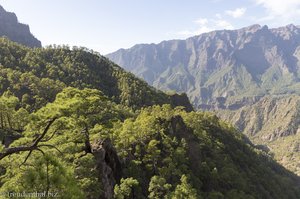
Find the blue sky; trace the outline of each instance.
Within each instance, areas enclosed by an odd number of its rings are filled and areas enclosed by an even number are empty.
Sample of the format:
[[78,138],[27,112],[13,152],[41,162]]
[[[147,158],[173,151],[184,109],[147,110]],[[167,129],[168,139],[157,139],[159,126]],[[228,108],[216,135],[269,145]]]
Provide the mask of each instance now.
[[41,40],[43,45],[56,44],[65,44],[83,46],[99,51],[102,54],[112,52],[120,48],[128,48],[138,43],[157,43],[163,40],[176,39],[182,39],[205,32],[220,29],[235,29],[255,24],[267,25],[271,27],[283,26],[292,23],[299,26],[300,12],[300,0],[190,0],[84,0],[0,0],[0,4],[8,11],[16,13],[20,22],[25,23],[30,25],[31,31],[37,38]]

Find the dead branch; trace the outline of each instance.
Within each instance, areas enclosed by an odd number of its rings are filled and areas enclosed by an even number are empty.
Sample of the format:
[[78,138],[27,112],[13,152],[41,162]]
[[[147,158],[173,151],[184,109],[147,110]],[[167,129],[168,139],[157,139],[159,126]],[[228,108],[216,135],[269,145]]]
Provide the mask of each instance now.
[[7,156],[21,152],[29,151],[29,152],[24,161],[23,164],[26,162],[30,155],[31,155],[32,151],[37,150],[42,152],[41,148],[40,150],[38,144],[40,143],[45,136],[49,130],[49,129],[53,123],[54,123],[57,118],[54,118],[50,120],[49,121],[43,132],[36,138],[30,146],[23,146],[13,147],[5,149],[4,150],[3,152],[0,152],[0,160],[1,160]]

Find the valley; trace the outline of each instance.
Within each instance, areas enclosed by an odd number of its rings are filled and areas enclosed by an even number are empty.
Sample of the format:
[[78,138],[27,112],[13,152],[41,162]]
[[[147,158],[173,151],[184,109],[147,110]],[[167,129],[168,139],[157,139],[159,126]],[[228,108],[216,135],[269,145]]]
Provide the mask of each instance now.
[[[235,30],[224,30],[207,32],[184,40],[172,40],[154,44],[138,44],[129,49],[122,49],[104,56],[95,50],[83,47],[56,44],[44,46],[30,31],[29,26],[20,22],[16,15],[0,6],[0,198],[28,198],[99,199],[241,199],[298,199],[300,195],[300,136],[299,132],[300,78],[300,27],[291,24],[280,28],[255,25]],[[61,36],[67,29],[60,27]],[[21,12],[22,17],[27,16],[25,12]],[[54,35],[46,34],[50,38]]]

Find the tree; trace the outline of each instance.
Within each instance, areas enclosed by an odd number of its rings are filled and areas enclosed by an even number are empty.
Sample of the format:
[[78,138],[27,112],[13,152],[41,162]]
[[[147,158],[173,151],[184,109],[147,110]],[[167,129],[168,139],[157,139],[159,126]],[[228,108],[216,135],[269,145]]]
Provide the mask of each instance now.
[[157,172],[158,161],[160,157],[161,150],[158,147],[158,146],[160,143],[159,141],[155,140],[151,140],[148,144],[146,148],[146,154],[143,160],[147,165],[146,165],[148,169],[153,171],[154,174],[158,173]]
[[134,187],[138,186],[139,184],[137,180],[131,177],[129,178],[123,179],[122,177],[120,184],[121,185],[116,185],[114,189],[114,198],[117,199],[126,199],[135,198],[134,195]]
[[188,179],[186,175],[182,175],[181,180],[181,184],[177,185],[173,195],[172,194],[172,199],[199,199],[203,197],[198,196],[197,193],[196,189],[195,189],[188,183]]
[[[14,120],[15,122],[17,118],[14,118],[14,117],[16,113],[16,108],[19,103],[19,102],[18,98],[12,95],[11,93],[7,92],[0,97],[0,128],[3,129],[10,129],[10,130],[14,129],[15,125],[14,124]],[[18,119],[20,119],[19,117]]]
[[149,190],[149,196],[148,194],[149,199],[161,199],[167,197],[167,196],[170,192],[171,185],[166,182],[165,178],[158,176],[157,177],[156,175],[152,177],[150,182],[149,185],[148,192]]
[[33,140],[31,144],[26,146],[21,146],[6,148],[4,150],[0,151],[0,160],[1,160],[7,156],[14,154],[16,154],[20,152],[24,152],[28,151],[28,154],[24,160],[23,164],[24,163],[25,163],[32,153],[32,152],[36,150],[41,152],[44,153],[41,149],[41,147],[49,147],[54,148],[58,150],[54,145],[45,144],[42,142],[47,142],[48,140],[49,139],[44,140],[44,138],[48,132],[51,126],[55,121],[58,118],[54,118],[50,120],[44,130],[37,138]]
[[46,154],[41,156],[37,153],[33,153],[33,158],[30,159],[30,164],[22,168],[18,167],[16,157],[10,157],[10,160],[14,160],[14,164],[9,163],[8,161],[2,162],[2,164],[6,165],[6,179],[9,178],[9,180],[1,181],[4,182],[0,189],[1,192],[6,193],[11,192],[16,193],[20,193],[24,192],[29,193],[37,192],[42,193],[49,198],[58,198],[62,199],[67,198],[72,198],[85,199],[84,195],[77,184],[74,175],[70,166],[63,161],[51,155]]

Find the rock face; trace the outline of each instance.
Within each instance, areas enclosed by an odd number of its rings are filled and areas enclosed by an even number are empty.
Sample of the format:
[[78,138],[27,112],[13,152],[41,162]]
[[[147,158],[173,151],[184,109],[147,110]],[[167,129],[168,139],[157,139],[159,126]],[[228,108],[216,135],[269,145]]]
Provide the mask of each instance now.
[[267,149],[266,151],[270,151],[274,154],[276,159],[280,162],[287,168],[299,175],[300,175],[300,153],[298,152],[300,141],[300,96],[296,95],[287,95],[285,96],[268,96],[262,98],[255,103],[244,106],[242,108],[235,110],[228,110],[222,109],[216,110],[217,115],[223,119],[233,124],[251,138],[253,142]]
[[148,44],[136,45],[128,50],[121,49],[106,56],[129,71],[144,79],[151,85],[163,90],[173,90],[186,93],[196,108],[207,108],[214,107],[218,102],[218,98],[224,98],[228,105],[236,109],[235,104],[247,98],[258,98],[270,94],[274,95],[281,94],[295,93],[300,94],[300,28],[294,25],[290,25],[274,29],[270,29],[266,26],[255,25],[237,30],[228,30],[216,31],[189,38],[186,40],[178,40],[164,41],[158,44]]
[[41,47],[41,42],[34,37],[30,31],[29,26],[18,22],[17,16],[13,13],[9,12],[6,12],[2,6],[0,6],[0,36],[5,36],[9,38],[11,40],[24,45],[31,47]]
[[184,107],[186,111],[191,112],[189,111],[193,111],[193,108],[189,100],[189,99],[185,93],[181,93],[183,94],[176,94],[170,95],[170,102],[173,107],[182,106]]
[[247,105],[237,110],[217,110],[216,113],[222,118],[229,121],[235,125],[239,129],[244,132],[249,136],[258,138],[264,141],[273,141],[278,138],[282,137],[289,136],[296,134],[298,130],[300,122],[299,112],[300,108],[300,97],[295,95],[287,95],[289,96],[265,97],[260,100],[252,105]]
[[121,164],[117,155],[117,153],[109,139],[104,139],[106,140],[99,140],[95,143],[92,146],[92,153],[94,156],[96,161],[97,169],[101,175],[99,179],[101,179],[103,188],[104,191],[102,196],[98,198],[105,199],[111,199],[113,198],[114,188],[115,184],[121,179],[122,173],[122,169]]

